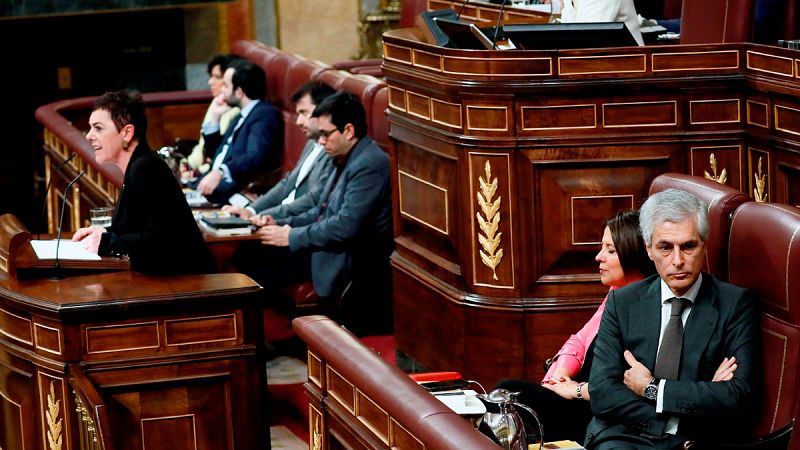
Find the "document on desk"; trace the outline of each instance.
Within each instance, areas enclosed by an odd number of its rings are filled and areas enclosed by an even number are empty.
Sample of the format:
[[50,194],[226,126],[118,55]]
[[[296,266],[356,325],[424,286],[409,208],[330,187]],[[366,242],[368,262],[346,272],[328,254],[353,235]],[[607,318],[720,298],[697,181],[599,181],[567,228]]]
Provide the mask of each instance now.
[[[59,259],[68,260],[76,260],[97,261],[102,260],[100,256],[86,250],[81,242],[74,242],[70,240],[62,239],[58,245],[58,255]],[[31,243],[38,258],[41,259],[55,259],[56,253],[57,240],[32,240]]]

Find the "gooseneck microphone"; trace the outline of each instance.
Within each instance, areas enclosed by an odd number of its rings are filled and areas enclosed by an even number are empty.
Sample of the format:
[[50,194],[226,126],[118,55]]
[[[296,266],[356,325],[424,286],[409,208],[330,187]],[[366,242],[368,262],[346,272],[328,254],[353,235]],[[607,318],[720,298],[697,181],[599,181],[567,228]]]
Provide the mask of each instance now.
[[508,0],[503,0],[502,4],[501,5],[495,29],[493,39],[493,49],[497,50],[497,44],[498,34],[500,27],[501,20],[503,16],[503,14],[504,8]]
[[466,5],[470,0],[464,0],[456,16],[456,21],[458,21],[463,10]]
[[44,219],[48,203],[48,195],[54,179],[57,174],[60,173],[61,169],[73,159],[78,155],[76,153],[72,153],[68,158],[57,165],[55,167],[51,173],[50,179],[48,180],[44,194],[44,200],[42,208],[40,214],[40,219]]
[[67,185],[64,191],[64,196],[62,204],[59,223],[57,233],[55,255],[55,261],[54,272],[52,278],[55,279],[61,279],[64,277],[60,272],[59,249],[63,226],[63,222],[68,192],[74,183],[78,181],[86,172],[85,168],[84,170],[71,180]]

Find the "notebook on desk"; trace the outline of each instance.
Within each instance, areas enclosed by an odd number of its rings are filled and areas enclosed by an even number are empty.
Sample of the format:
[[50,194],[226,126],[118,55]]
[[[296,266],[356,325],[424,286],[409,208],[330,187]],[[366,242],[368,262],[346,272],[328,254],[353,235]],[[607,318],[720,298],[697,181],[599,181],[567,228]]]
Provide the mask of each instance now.
[[205,224],[213,228],[222,229],[249,228],[251,224],[249,221],[236,216],[218,217],[204,217],[200,218]]

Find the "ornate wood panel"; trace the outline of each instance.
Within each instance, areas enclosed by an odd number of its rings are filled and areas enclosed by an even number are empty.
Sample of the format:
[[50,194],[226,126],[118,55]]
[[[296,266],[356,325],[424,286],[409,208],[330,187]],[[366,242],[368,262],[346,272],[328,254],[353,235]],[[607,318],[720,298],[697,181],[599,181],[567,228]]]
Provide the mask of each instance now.
[[[696,174],[741,190],[757,200],[800,203],[800,65],[794,51],[751,44],[732,44],[551,51],[474,51],[438,48],[420,40],[416,30],[397,30],[384,34],[385,70],[390,94],[389,117],[398,188],[403,208],[396,207],[398,251],[395,260],[395,311],[398,348],[430,370],[454,369],[490,384],[510,374],[538,375],[541,360],[575,330],[563,318],[566,311],[590,312],[603,296],[594,260],[605,220],[618,210],[638,207],[646,197],[651,179],[668,171]],[[447,356],[433,350],[425,340],[454,342]],[[442,213],[447,217],[447,238],[442,231]],[[449,173],[451,184],[437,177]],[[411,191],[423,198],[410,202]],[[488,359],[498,370],[486,369]]]
[[260,288],[241,274],[228,274],[176,277],[149,277],[128,272],[75,276],[60,280],[12,280],[0,272],[0,432],[0,445],[3,449],[76,450],[93,436],[116,449],[236,449],[267,448],[270,431],[264,426],[266,381],[263,369],[264,358],[260,319],[254,296]]

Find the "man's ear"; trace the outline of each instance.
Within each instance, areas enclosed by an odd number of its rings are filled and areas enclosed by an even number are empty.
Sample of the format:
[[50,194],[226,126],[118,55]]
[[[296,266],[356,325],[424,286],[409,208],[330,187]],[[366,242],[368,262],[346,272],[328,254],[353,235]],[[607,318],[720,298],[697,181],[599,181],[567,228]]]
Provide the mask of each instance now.
[[343,133],[345,137],[349,140],[353,140],[355,136],[355,132],[354,127],[351,123],[347,123],[344,128]]
[[651,252],[651,247],[646,245],[646,249],[648,256],[650,260],[653,260],[652,251]]

